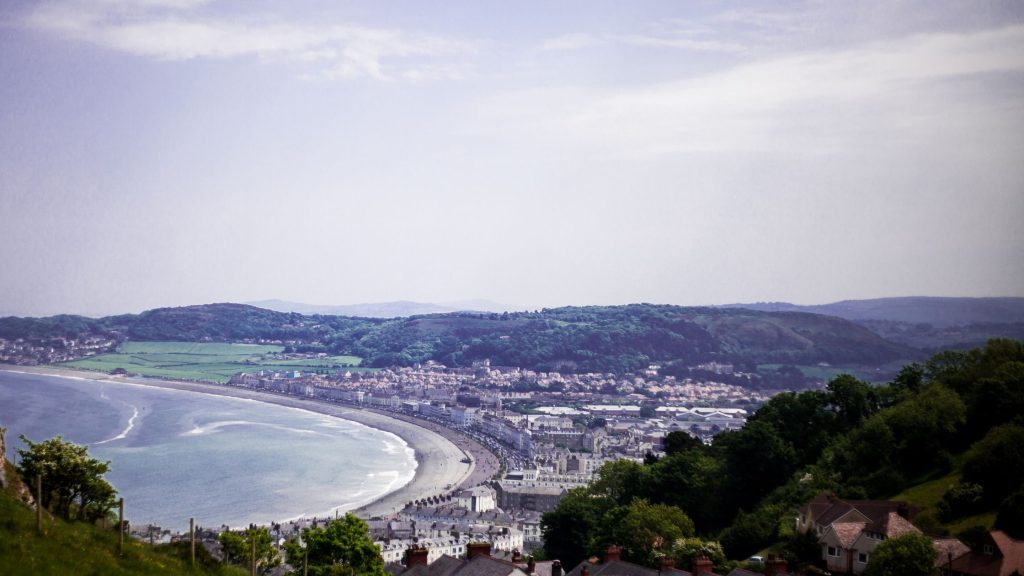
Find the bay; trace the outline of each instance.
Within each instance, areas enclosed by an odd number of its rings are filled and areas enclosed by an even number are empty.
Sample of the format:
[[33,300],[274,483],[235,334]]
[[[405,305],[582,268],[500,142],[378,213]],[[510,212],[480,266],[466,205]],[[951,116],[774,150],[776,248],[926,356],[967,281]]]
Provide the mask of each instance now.
[[0,371],[0,426],[7,427],[8,459],[14,460],[21,433],[36,443],[57,435],[75,443],[88,445],[91,456],[112,462],[106,478],[126,500],[126,517],[136,526],[150,523],[177,530],[187,529],[189,517],[195,517],[199,526],[240,526],[278,522],[302,516],[329,516],[362,506],[411,481],[417,467],[413,451],[400,437],[356,423],[299,409],[248,400],[132,384],[58,376]]

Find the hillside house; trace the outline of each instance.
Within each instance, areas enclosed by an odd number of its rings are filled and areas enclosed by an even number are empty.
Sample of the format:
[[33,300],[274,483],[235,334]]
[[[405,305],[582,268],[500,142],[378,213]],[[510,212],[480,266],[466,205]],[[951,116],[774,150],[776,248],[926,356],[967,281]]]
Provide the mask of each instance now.
[[1024,540],[1018,540],[997,529],[989,532],[978,550],[969,550],[957,556],[955,552],[950,552],[945,556],[940,552],[938,562],[942,576],[1017,576],[1024,575]]
[[843,500],[823,494],[804,505],[796,522],[797,530],[804,533],[811,530],[817,535],[822,551],[822,558],[828,571],[843,574],[862,574],[866,568],[872,553],[879,543],[887,539],[913,532],[921,532],[909,521],[914,509],[904,502],[877,500]]

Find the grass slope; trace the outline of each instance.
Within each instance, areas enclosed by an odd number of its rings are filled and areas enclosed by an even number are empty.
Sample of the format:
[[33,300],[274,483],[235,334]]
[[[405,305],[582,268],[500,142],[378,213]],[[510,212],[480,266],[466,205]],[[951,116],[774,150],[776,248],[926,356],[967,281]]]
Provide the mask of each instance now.
[[[961,474],[959,470],[942,477],[922,482],[906,488],[901,492],[891,498],[892,500],[905,501],[920,509],[919,516],[923,515],[935,519],[939,519],[938,506],[949,487],[960,484]],[[992,529],[996,518],[996,510],[979,514],[957,518],[949,522],[939,523],[938,526],[946,531],[951,535],[956,535],[971,527],[981,526],[987,529]]]
[[213,565],[191,567],[188,561],[176,556],[181,552],[169,546],[152,547],[126,538],[123,556],[118,554],[118,541],[116,532],[81,523],[68,523],[58,519],[44,519],[44,535],[37,534],[35,512],[22,503],[17,494],[18,483],[14,466],[6,462],[8,479],[11,486],[0,491],[0,574],[7,576],[38,576],[74,574],[84,576],[117,576],[210,575],[241,576],[248,572],[238,568]]

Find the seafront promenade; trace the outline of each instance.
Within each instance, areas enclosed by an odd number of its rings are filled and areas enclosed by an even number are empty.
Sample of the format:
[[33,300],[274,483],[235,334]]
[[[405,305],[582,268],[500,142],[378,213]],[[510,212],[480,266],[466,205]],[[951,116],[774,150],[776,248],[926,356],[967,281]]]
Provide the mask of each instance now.
[[[411,418],[397,418],[393,415],[315,400],[213,384],[115,376],[93,372],[44,367],[30,367],[16,366],[4,370],[61,376],[116,383],[147,386],[246,399],[306,410],[355,422],[394,434],[403,440],[414,450],[417,466],[414,478],[405,485],[373,502],[351,511],[362,517],[385,516],[395,513],[409,502],[447,493],[458,487],[475,485],[490,478],[497,469],[497,458],[476,441],[464,435],[436,424]],[[461,462],[468,457],[469,463]]]

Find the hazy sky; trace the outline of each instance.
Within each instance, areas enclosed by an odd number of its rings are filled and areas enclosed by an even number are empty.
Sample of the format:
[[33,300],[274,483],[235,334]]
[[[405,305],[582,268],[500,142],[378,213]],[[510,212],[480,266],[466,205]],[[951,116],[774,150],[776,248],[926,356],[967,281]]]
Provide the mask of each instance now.
[[275,298],[320,304],[482,298],[525,307],[640,302],[699,304],[776,300],[810,303],[894,295],[1024,295],[1024,1],[688,2],[555,1],[527,2],[112,0],[5,1],[0,9],[0,315],[109,314],[166,306]]

